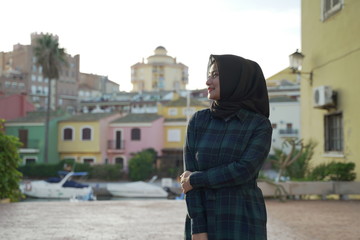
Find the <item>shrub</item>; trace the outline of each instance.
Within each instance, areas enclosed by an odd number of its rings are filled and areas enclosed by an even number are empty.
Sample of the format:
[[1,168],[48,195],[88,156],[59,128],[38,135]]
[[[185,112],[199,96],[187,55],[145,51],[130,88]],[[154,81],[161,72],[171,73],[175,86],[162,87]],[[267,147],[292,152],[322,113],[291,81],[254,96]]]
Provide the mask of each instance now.
[[156,159],[156,152],[151,150],[145,150],[138,153],[132,158],[129,161],[129,176],[131,180],[136,181],[141,180],[145,180],[150,178],[154,171],[154,163]]
[[19,186],[20,181],[22,176],[21,172],[18,171],[18,167],[21,162],[21,158],[20,158],[18,153],[18,149],[21,145],[17,137],[5,135],[3,131],[3,120],[0,120],[0,181],[0,199],[8,198],[12,201],[18,201],[22,196]]
[[356,174],[357,173],[353,172],[355,168],[355,163],[354,163],[331,162],[326,164],[321,164],[314,168],[309,177],[312,180],[324,180],[343,181],[352,181],[356,179]]
[[59,168],[58,164],[49,164],[39,163],[41,164],[34,163],[30,163],[32,164],[28,164],[21,166],[18,168],[25,178],[33,178],[40,179],[57,176],[57,172],[62,169]]
[[29,164],[19,167],[19,171],[23,173],[23,175],[29,178],[43,179],[56,176],[58,175],[58,171],[64,170],[64,166],[70,165],[72,170],[76,172],[87,172],[88,174],[87,179],[108,180],[118,180],[122,178],[124,173],[121,170],[122,167],[119,165],[91,165],[87,163],[76,163],[71,159],[65,159],[55,164]]
[[119,180],[123,177],[124,173],[122,170],[122,166],[118,164],[114,165],[96,165],[92,166],[92,170],[90,176],[90,178],[94,179],[111,180]]
[[309,175],[309,180],[315,181],[319,181],[323,180],[327,177],[328,173],[328,164],[323,163],[318,165],[311,171],[311,173]]

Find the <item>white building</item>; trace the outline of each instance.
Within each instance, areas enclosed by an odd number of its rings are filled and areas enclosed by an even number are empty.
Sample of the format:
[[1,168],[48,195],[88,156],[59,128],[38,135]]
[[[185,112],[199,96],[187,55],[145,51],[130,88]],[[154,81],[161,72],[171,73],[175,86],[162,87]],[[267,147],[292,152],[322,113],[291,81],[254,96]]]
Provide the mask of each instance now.
[[300,88],[299,84],[290,82],[286,80],[278,81],[278,83],[274,86],[268,87],[269,96],[270,100],[270,116],[269,118],[271,122],[273,127],[272,144],[270,154],[274,154],[274,148],[284,149],[286,151],[286,147],[283,143],[286,138],[301,139],[300,132],[301,125],[300,122]]

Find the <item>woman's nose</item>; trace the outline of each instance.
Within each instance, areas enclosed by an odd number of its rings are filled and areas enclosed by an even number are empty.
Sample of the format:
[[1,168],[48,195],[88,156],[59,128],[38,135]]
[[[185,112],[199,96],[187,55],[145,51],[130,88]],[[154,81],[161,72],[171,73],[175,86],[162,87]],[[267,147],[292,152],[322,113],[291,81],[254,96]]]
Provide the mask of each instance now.
[[211,77],[208,77],[206,83],[206,85],[211,85],[212,79]]

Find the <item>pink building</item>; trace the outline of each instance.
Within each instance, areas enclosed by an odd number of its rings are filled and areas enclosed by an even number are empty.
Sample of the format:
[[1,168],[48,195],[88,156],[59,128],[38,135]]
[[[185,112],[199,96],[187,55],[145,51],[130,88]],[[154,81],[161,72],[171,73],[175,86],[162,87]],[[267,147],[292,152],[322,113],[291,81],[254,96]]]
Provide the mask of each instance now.
[[159,157],[161,154],[161,150],[163,147],[164,142],[163,137],[163,125],[164,119],[161,115],[147,113],[145,114],[131,114],[113,121],[109,124],[108,139],[108,148],[107,152],[108,162],[112,164],[122,164],[126,171],[128,168],[128,161],[133,155],[145,149],[152,148],[157,152]]
[[0,119],[11,120],[22,117],[25,117],[27,112],[35,111],[35,107],[27,100],[27,95],[25,94],[13,94],[15,95],[5,96],[0,95]]

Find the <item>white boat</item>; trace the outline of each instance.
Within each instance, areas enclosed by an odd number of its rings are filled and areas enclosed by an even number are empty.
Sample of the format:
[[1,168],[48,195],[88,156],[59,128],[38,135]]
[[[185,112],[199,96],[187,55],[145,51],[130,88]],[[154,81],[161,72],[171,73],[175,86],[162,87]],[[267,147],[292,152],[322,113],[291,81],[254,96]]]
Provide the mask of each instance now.
[[137,182],[121,183],[108,183],[107,185],[107,189],[113,196],[118,197],[139,198],[167,198],[168,196],[168,192],[167,192],[161,187],[154,184],[150,182],[136,181]]
[[93,195],[93,190],[91,186],[84,184],[71,180],[71,177],[76,176],[84,176],[88,174],[85,172],[71,172],[59,171],[59,177],[54,178],[50,178],[46,180],[32,181],[26,182],[20,185],[20,188],[23,194],[31,197],[40,198],[65,199],[72,199],[77,198],[87,200],[93,200],[97,199]]

